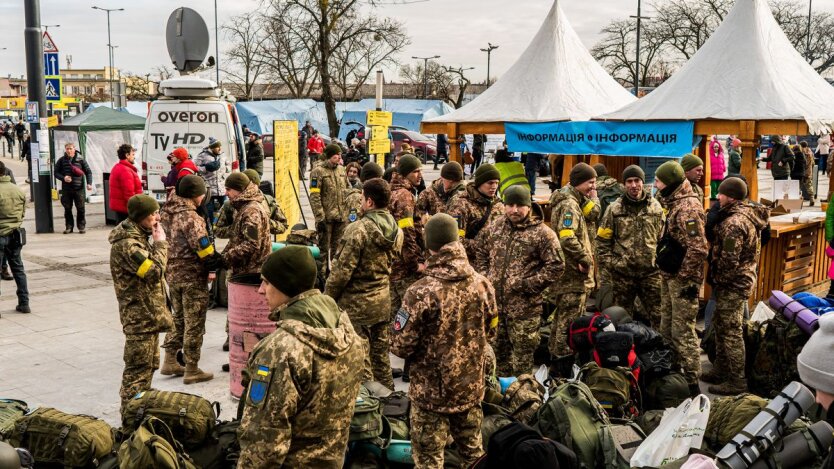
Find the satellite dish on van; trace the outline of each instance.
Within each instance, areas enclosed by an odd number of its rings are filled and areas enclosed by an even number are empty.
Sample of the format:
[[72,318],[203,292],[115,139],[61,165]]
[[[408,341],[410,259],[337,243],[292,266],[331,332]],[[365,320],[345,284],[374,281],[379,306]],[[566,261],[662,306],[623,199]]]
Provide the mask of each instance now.
[[207,54],[209,45],[209,33],[206,23],[195,10],[184,7],[180,7],[172,12],[168,19],[166,29],[166,41],[169,55],[176,69],[182,73],[187,73],[195,70],[201,65]]

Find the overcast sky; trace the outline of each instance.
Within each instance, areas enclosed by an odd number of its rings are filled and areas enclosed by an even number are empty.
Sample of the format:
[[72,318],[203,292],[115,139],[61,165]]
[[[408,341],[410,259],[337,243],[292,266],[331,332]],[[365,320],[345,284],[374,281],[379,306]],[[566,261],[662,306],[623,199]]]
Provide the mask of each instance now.
[[[380,6],[380,14],[397,18],[404,21],[412,43],[399,58],[402,63],[410,63],[412,56],[441,56],[440,62],[450,66],[477,67],[469,74],[474,81],[483,81],[486,73],[486,54],[478,50],[486,47],[488,41],[500,46],[492,55],[491,76],[499,75],[511,65],[532,39],[552,4],[550,0],[429,0],[425,2]],[[124,12],[112,13],[111,24],[116,66],[124,71],[142,74],[150,72],[157,66],[170,63],[164,41],[164,27],[168,16],[175,7],[184,6],[195,8],[206,20],[213,36],[209,55],[214,55],[213,33],[214,19],[212,0],[41,0],[42,24],[61,24],[60,28],[49,28],[50,32],[61,53],[61,66],[66,67],[66,55],[72,55],[74,68],[99,68],[107,64],[107,30],[105,13],[91,8],[94,4],[104,8],[125,8]],[[636,13],[637,0],[561,0],[563,9],[585,44],[589,49],[599,38],[599,30],[612,19],[623,18]],[[24,24],[23,0],[0,0],[0,31],[4,31],[0,53],[0,76],[19,76],[25,73],[23,30]],[[259,0],[217,0],[220,25],[242,12],[258,15]],[[834,12],[834,0],[814,0],[814,8]],[[387,81],[398,81],[399,77],[389,70],[386,74]],[[652,16],[648,1],[644,1],[644,15]],[[225,46],[221,36],[221,51]]]

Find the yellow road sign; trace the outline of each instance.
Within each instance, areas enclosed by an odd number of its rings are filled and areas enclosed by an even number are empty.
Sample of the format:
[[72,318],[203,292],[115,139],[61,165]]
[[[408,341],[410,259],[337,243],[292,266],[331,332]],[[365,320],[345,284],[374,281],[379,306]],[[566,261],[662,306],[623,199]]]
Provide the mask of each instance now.
[[391,142],[388,138],[383,140],[371,140],[369,143],[369,154],[383,154],[391,152]]
[[371,129],[371,140],[377,140],[388,139],[388,126],[372,126]]
[[383,126],[390,127],[392,124],[393,116],[393,112],[383,111],[372,111],[368,110],[367,113],[367,126]]
[[57,115],[53,115],[48,117],[47,126],[49,128],[55,127],[59,125],[58,117]]

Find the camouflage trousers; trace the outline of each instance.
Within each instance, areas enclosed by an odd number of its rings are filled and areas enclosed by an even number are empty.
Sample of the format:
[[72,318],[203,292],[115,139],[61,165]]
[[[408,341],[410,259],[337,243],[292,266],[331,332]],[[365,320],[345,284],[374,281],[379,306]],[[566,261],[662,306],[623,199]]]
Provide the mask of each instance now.
[[138,393],[150,389],[154,371],[159,368],[160,361],[159,346],[159,334],[154,332],[149,334],[129,334],[125,336],[125,343],[123,357],[125,367],[123,372],[121,388],[119,392],[123,408],[126,403]]
[[681,291],[690,286],[691,282],[675,278],[667,279],[662,277],[660,334],[671,343],[680,361],[684,376],[689,384],[697,384],[700,373],[700,345],[695,329],[698,306],[698,298],[688,299],[681,297]]
[[330,269],[330,264],[334,260],[338,250],[338,245],[346,226],[345,222],[325,222],[320,225],[323,229],[318,235],[318,245],[321,251],[321,257],[324,262],[326,271],[329,273]]
[[[615,305],[622,306],[630,313],[631,317],[655,329],[660,326],[661,288],[661,276],[659,270],[644,276],[630,276],[612,273],[613,301]],[[635,298],[640,298],[642,311],[635,307]]]
[[716,344],[716,352],[715,367],[724,375],[731,379],[745,380],[745,345],[743,335],[743,321],[744,307],[749,297],[748,292],[731,289],[716,287],[714,291],[716,298],[716,309],[712,316],[713,326],[716,332],[715,340]]
[[423,409],[412,403],[410,415],[412,448],[415,465],[415,469],[442,469],[444,465],[444,450],[450,435],[456,444],[463,463],[461,467],[470,467],[484,453],[482,446],[481,424],[483,419],[483,414],[479,404],[459,413],[449,414],[442,414]]
[[511,318],[501,313],[495,345],[495,353],[498,376],[519,376],[523,374],[532,372],[534,363],[534,353],[540,342],[539,331],[541,320],[538,314],[533,317],[525,317]]
[[389,352],[390,346],[390,331],[391,325],[387,320],[370,326],[353,323],[357,334],[363,339],[365,350],[364,370],[362,376],[362,381],[374,380],[379,382],[394,391],[394,385],[391,368]]
[[174,329],[166,334],[162,347],[168,352],[175,355],[179,349],[183,350],[184,359],[186,363],[195,365],[199,363],[205,330],[206,315],[209,297],[209,292],[206,284],[196,283],[188,283],[184,284],[169,284],[169,291],[172,303],[172,314]]
[[803,177],[800,184],[801,192],[804,200],[813,200],[815,196],[812,183],[812,177]]
[[564,293],[556,295],[551,301],[554,310],[551,331],[548,346],[551,356],[562,356],[574,354],[568,344],[568,330],[571,322],[584,314],[586,305],[587,294],[584,292],[580,293]]

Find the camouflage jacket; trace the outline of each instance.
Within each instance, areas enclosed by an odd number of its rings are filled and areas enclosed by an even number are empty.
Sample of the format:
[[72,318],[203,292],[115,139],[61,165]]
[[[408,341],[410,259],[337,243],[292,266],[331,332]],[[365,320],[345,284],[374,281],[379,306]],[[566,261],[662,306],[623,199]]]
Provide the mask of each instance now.
[[[690,181],[690,185],[694,194],[697,196],[698,199],[702,204],[705,197],[704,190],[699,184],[691,183]],[[716,196],[716,193],[711,195]]]
[[169,284],[199,283],[206,284],[209,271],[204,262],[210,258],[215,252],[214,242],[209,238],[206,226],[206,220],[197,213],[197,207],[192,200],[172,194],[168,199],[161,210],[160,222],[164,228],[169,245],[166,273],[166,279]]
[[[269,234],[280,234],[285,232],[288,227],[287,219],[274,197],[262,193],[264,200],[262,204],[265,210],[268,214],[269,230]],[[217,238],[226,239],[230,237],[235,214],[235,210],[228,198],[221,208],[215,224],[213,228],[214,234]]]
[[363,200],[362,191],[362,187],[358,188],[348,188],[345,192],[345,203],[347,215],[347,220],[350,224],[360,219],[362,212],[362,204]]
[[705,227],[706,219],[702,203],[692,189],[688,180],[684,179],[681,185],[677,188],[667,197],[662,197],[661,202],[667,211],[666,222],[661,233],[661,237],[668,231],[671,237],[687,249],[680,271],[675,275],[662,273],[666,278],[676,277],[681,280],[701,285],[704,279],[704,265],[709,249],[705,233]]
[[769,209],[761,205],[750,205],[739,201],[720,209],[719,214],[720,220],[714,229],[715,239],[712,246],[710,270],[712,283],[717,287],[728,288],[744,292],[749,295],[756,283],[760,249],[760,232],[766,226],[769,215]]
[[339,310],[333,299],[315,290],[309,290],[293,298],[270,314],[269,318],[277,323],[277,329],[258,343],[250,356],[243,380],[248,384],[246,395],[243,399],[244,409],[238,432],[241,450],[238,467],[250,469],[267,468],[341,468],[344,460],[352,414],[359,387],[359,378],[363,360],[363,347],[347,315]]
[[[595,214],[594,209],[598,205],[580,193],[569,184],[558,191],[553,192],[550,199],[551,211],[551,227],[558,234],[565,260],[565,271],[561,278],[553,284],[551,291],[554,294],[587,292],[594,287],[594,279],[592,274],[594,270],[593,247],[586,217]],[[583,273],[578,269],[580,264],[588,270]]]
[[459,192],[465,190],[465,185],[461,182],[456,183],[447,193],[444,189],[443,182],[441,179],[436,179],[428,189],[423,191],[418,197],[416,204],[416,217],[420,219],[425,223],[430,216],[439,213],[446,213],[450,200]]
[[[457,192],[451,199],[447,205],[447,213],[457,220],[461,242],[464,246],[470,263],[474,263],[476,259],[476,238],[481,230],[503,214],[503,204],[497,196],[489,199],[479,192],[475,186],[474,182],[469,182],[464,189]],[[479,225],[483,219],[488,209],[490,212],[483,224]]]
[[655,263],[657,244],[663,225],[663,209],[657,200],[643,192],[641,200],[634,200],[625,195],[610,204],[601,222],[596,234],[596,247],[597,257],[600,267],[620,276],[643,276],[658,270]]
[[428,259],[425,277],[418,280],[406,291],[402,305],[394,319],[391,352],[410,361],[410,380],[409,395],[413,403],[423,409],[440,413],[454,413],[466,410],[480,403],[484,393],[484,360],[489,328],[497,324],[497,309],[494,290],[490,282],[469,265],[463,246],[458,243],[449,243]]
[[477,239],[477,256],[474,268],[489,279],[494,287],[500,313],[514,318],[539,316],[543,290],[561,276],[565,269],[563,253],[557,235],[543,223],[541,219],[530,216],[516,226],[504,214],[482,231]]
[[269,231],[268,216],[263,204],[264,198],[257,186],[250,183],[240,196],[230,203],[235,210],[235,217],[229,233],[229,241],[222,254],[224,262],[231,271],[230,275],[260,273],[260,269],[267,256],[271,253],[271,241],[268,235]]
[[156,333],[170,330],[172,326],[172,318],[166,302],[165,271],[167,260],[168,243],[164,241],[149,242],[150,233],[129,219],[124,221],[110,232],[108,239],[111,245],[110,262],[111,274],[119,306],[120,320],[125,334],[135,334]]
[[424,261],[422,231],[422,222],[414,217],[416,192],[411,183],[396,172],[392,176],[391,187],[392,193],[388,209],[403,233],[403,242],[400,256],[396,259],[392,268],[391,280],[398,280],[416,274],[418,269],[418,264]]
[[345,200],[345,192],[348,188],[344,167],[340,165],[333,165],[329,162],[323,162],[315,167],[310,176],[310,203],[317,223],[326,222],[345,222],[347,218]]
[[326,284],[325,293],[335,299],[342,310],[346,311],[354,324],[370,326],[390,319],[390,302],[389,279],[394,259],[401,249],[403,236],[395,221],[386,209],[376,209],[364,214],[361,219],[347,227],[341,239],[331,271]]

